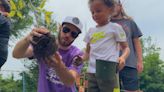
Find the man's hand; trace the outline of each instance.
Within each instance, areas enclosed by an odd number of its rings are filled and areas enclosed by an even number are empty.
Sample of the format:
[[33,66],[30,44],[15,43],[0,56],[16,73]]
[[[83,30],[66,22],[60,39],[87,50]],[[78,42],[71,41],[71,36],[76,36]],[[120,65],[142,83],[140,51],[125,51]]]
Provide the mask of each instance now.
[[55,67],[59,65],[62,61],[62,58],[58,52],[57,51],[54,55],[50,56],[45,59],[46,60],[46,64],[51,67]]
[[33,40],[33,36],[35,36],[39,37],[43,35],[44,34],[50,33],[49,32],[49,30],[45,29],[47,28],[41,27],[39,28],[34,28],[26,38],[27,41],[30,42],[35,43]]
[[47,58],[46,59],[46,64],[50,67],[54,68],[55,71],[57,75],[60,79],[60,81],[62,81],[65,85],[70,86],[72,86],[75,82],[75,80],[78,75],[78,73],[73,69],[67,69],[67,68],[62,60],[62,58],[59,53],[56,52],[54,55]]

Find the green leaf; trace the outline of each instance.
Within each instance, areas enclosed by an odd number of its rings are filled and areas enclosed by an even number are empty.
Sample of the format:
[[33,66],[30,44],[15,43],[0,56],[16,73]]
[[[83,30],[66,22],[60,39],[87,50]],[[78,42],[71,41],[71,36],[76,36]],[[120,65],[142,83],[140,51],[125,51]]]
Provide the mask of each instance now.
[[25,7],[25,5],[23,1],[24,0],[19,0],[18,3],[19,9],[21,9]]
[[14,2],[12,1],[14,0],[10,0],[10,5],[12,10],[17,10],[17,8]]
[[17,16],[22,19],[23,17],[22,13],[19,11],[17,11]]
[[9,17],[14,17],[16,13],[16,11],[12,11],[9,13]]
[[45,6],[46,0],[42,0],[42,1],[39,7],[42,8]]
[[48,26],[49,25],[50,25],[51,20],[51,16],[53,12],[51,12],[47,11],[46,13],[45,11],[45,20]]

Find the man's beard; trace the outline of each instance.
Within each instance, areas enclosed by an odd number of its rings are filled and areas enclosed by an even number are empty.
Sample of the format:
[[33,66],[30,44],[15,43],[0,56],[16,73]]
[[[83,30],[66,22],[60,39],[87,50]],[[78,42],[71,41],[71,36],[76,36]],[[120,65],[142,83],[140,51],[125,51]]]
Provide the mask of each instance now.
[[61,46],[65,47],[69,47],[73,42],[74,41],[69,42],[69,43],[65,41],[62,41],[61,37],[60,36],[60,32],[58,36],[58,41]]

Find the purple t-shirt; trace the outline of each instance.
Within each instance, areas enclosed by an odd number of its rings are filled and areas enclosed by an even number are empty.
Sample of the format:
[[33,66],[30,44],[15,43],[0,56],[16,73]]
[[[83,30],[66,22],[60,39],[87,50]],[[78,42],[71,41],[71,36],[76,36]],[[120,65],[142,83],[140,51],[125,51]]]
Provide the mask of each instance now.
[[[51,68],[46,65],[44,61],[39,61],[39,73],[38,88],[38,92],[75,92],[75,85],[73,85],[70,87],[69,87],[65,85],[60,81],[58,76],[56,74],[54,68]],[[76,66],[72,64],[74,63],[72,62],[74,57],[78,55],[82,55],[82,53],[77,47],[73,46],[72,46],[67,50],[62,50],[60,49],[58,50],[59,52],[62,57],[62,59],[68,69],[72,69],[76,71],[80,74],[81,69],[83,65]]]

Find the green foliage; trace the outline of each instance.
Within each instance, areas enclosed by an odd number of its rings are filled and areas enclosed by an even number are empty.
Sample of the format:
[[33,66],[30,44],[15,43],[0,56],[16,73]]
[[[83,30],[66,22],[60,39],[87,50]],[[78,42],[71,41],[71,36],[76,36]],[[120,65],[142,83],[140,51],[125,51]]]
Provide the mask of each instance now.
[[11,76],[5,79],[4,80],[0,74],[0,92],[21,92],[21,90],[20,85],[19,85],[21,81],[19,80],[13,80],[13,76]]
[[[26,29],[30,29],[31,31],[30,27],[35,25],[39,26],[43,26],[49,29],[52,33],[56,33],[57,26],[55,21],[51,19],[52,13],[52,12],[45,10],[44,7],[47,0],[10,0],[11,9],[11,13],[9,15],[11,19],[12,25],[11,30],[12,28],[11,36],[14,37],[18,38],[22,36],[22,32],[23,34],[25,33],[29,30]],[[19,74],[22,76],[22,79],[18,80],[13,80],[13,77],[11,77],[3,79],[1,75],[0,76],[0,92],[23,92],[23,84],[24,82],[26,92],[37,92],[38,68],[36,61],[31,62],[33,63],[25,63],[25,67],[27,68],[27,71],[25,71]],[[24,62],[29,62],[29,60],[27,60]]]
[[38,4],[40,5],[37,5],[33,2],[30,0],[30,5],[35,17],[35,23],[36,21],[35,26],[40,27],[38,26],[43,26],[50,30],[52,32],[56,32],[56,27],[57,29],[56,24],[54,21],[54,19],[53,21],[51,17],[53,13],[53,12],[48,11],[43,8],[45,4],[46,0],[41,0],[43,1]]
[[145,92],[164,92],[164,70],[163,72],[164,67],[163,64],[164,66],[164,61],[160,60],[159,56],[161,55],[159,54],[160,48],[158,47],[156,47],[156,45],[152,43],[152,41],[150,37],[143,40],[144,45],[143,43],[144,59],[144,72],[141,74],[140,79],[141,89]]
[[157,44],[153,43],[152,42],[152,38],[150,37],[143,39],[142,40],[142,41],[143,55],[146,56],[147,55],[148,56],[150,54],[154,53],[158,53],[159,55],[160,48],[155,45]]
[[30,15],[31,9],[28,4],[28,0],[10,0],[11,10],[11,11],[9,16],[11,17],[12,27],[11,26],[12,32],[11,30],[11,35],[15,37],[19,37],[20,33],[20,32],[25,31],[25,29],[29,28],[33,23],[33,17]]
[[11,18],[12,25],[11,29],[12,29],[11,33],[12,37],[19,37],[23,34],[21,33],[25,33],[25,31],[29,31],[26,29],[29,29],[32,25],[36,25],[37,27],[39,26],[43,26],[47,28],[52,32],[56,32],[56,23],[51,19],[52,13],[52,12],[45,10],[44,7],[47,0],[10,0],[11,10],[10,14],[9,15]]
[[[26,63],[25,66],[25,67],[29,70],[21,73],[21,74],[23,77],[25,81],[24,80],[25,86],[25,88],[26,92],[37,92],[37,88],[38,78],[38,66],[36,62],[37,61],[32,61],[32,63],[28,64]],[[25,62],[29,62],[27,60]],[[21,80],[22,82],[23,84],[23,80]],[[24,72],[24,77],[23,75]]]
[[[25,91],[26,92],[37,92],[38,75],[38,66],[36,62],[37,61],[32,61],[32,63],[29,63],[30,61],[28,60],[23,61],[25,62],[29,62],[27,63],[25,63],[25,67],[27,68],[27,71],[24,71],[20,73],[20,75],[22,78],[23,79],[15,80],[14,79],[13,75],[12,75],[8,77],[3,79],[1,75],[0,76],[0,92],[23,92],[23,88]],[[24,84],[24,88],[23,86]]]

